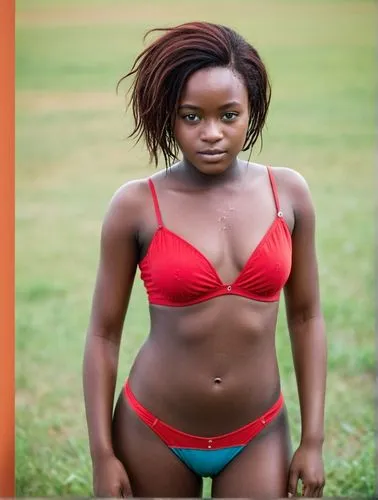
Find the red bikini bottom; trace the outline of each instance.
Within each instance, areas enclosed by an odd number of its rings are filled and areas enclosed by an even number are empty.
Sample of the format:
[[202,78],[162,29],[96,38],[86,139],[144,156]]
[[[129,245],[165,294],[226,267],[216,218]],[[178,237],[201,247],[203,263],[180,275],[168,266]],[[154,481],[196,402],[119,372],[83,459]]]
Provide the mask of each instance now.
[[124,387],[124,394],[129,404],[144,423],[152,429],[176,456],[180,458],[193,472],[202,477],[214,477],[237,455],[243,450],[246,445],[270,423],[280,412],[284,404],[282,392],[274,405],[264,414],[248,424],[229,433],[210,437],[205,437],[188,434],[176,429],[160,420],[152,414],[137,401],[127,381]]

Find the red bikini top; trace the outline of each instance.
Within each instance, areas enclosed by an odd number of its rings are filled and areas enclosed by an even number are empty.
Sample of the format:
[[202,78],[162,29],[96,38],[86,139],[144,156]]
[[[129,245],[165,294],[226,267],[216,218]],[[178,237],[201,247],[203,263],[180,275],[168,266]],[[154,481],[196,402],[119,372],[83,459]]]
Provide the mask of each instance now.
[[142,278],[151,304],[169,306],[187,306],[202,302],[223,295],[237,295],[250,299],[265,302],[279,301],[280,293],[288,278],[291,268],[291,257],[292,249],[290,232],[279,206],[278,196],[275,181],[270,169],[268,168],[269,177],[276,207],[276,217],[259,243],[248,259],[243,269],[234,281],[230,283],[223,283],[211,262],[190,243],[164,226],[154,185],[151,179],[148,180],[154,204],[158,224],[158,228],[153,237],[146,255],[139,264]]

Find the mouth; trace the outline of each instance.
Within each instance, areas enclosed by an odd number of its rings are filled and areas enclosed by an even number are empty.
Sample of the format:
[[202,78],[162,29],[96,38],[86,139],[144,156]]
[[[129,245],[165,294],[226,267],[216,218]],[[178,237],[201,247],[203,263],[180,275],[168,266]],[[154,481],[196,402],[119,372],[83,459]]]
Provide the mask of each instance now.
[[199,154],[208,155],[216,155],[225,153],[225,151],[220,149],[209,149],[201,151],[200,150]]
[[228,153],[224,150],[216,149],[207,149],[209,150],[204,150],[199,152],[198,155],[204,160],[210,162],[217,162],[223,159],[227,154]]

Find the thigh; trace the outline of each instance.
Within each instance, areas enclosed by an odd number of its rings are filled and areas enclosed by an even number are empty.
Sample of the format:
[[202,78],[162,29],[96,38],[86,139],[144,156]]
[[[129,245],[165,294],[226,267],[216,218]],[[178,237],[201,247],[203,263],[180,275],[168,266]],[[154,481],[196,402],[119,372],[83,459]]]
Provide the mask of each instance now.
[[112,433],[114,450],[117,457],[123,464],[130,480],[133,496],[138,497],[200,497],[202,492],[202,479],[197,476],[182,462],[170,450],[164,443],[135,413],[133,409],[129,406],[122,392],[117,403],[114,415]]
[[286,411],[284,411],[247,445],[243,451],[213,480],[212,491],[212,497],[245,498],[280,498],[287,497],[287,486],[288,474],[291,457],[291,445]]

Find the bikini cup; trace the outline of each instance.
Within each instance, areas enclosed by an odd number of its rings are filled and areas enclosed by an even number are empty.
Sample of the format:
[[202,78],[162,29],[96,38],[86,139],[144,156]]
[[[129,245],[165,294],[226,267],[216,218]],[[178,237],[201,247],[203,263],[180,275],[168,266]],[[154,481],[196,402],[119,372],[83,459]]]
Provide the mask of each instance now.
[[292,246],[290,231],[280,209],[277,190],[274,177],[269,167],[268,172],[276,208],[276,217],[248,259],[245,265],[235,280],[230,283],[223,283],[212,263],[197,249],[189,242],[164,226],[154,184],[150,178],[148,181],[151,192],[158,224],[158,228],[153,237],[146,255],[139,264],[141,275],[151,304],[170,306],[187,306],[202,302],[223,295],[238,295],[254,300],[265,302],[271,302],[279,300],[281,291],[287,280],[291,269]]

